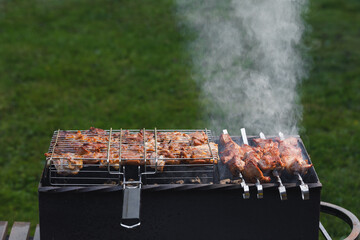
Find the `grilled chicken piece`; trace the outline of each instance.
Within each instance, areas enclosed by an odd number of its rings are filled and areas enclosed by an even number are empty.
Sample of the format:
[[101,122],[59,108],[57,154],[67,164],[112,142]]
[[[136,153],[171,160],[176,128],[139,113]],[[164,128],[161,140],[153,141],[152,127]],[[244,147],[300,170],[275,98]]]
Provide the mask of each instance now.
[[262,154],[261,158],[259,159],[258,164],[261,170],[264,171],[269,171],[276,170],[281,171],[284,167],[285,166],[281,160],[278,145],[278,143],[269,139],[262,139],[258,138],[253,140],[258,147],[259,147]]
[[102,143],[85,143],[75,151],[79,155],[85,155],[90,153],[91,152],[99,152],[103,150],[106,150],[107,146],[106,144]]
[[264,168],[268,166],[265,163],[266,158],[263,160],[261,159],[263,155],[259,146],[254,148],[250,146],[245,144],[241,147],[232,140],[228,134],[222,134],[220,137],[220,142],[226,147],[222,153],[221,161],[228,166],[229,169],[234,176],[237,176],[240,171],[249,182],[256,182],[256,178],[257,179],[262,182],[268,182],[272,179],[269,177],[264,177],[263,173],[259,167],[259,165],[263,165]]
[[270,182],[271,180],[271,178],[263,175],[262,171],[259,169],[257,160],[256,159],[257,155],[253,152],[249,152],[251,153],[246,154],[245,160],[245,164],[244,169],[242,172],[243,175],[248,182],[256,182],[257,178],[260,182]]
[[208,141],[208,136],[204,133],[206,132],[200,131],[202,132],[196,131],[198,132],[192,133],[190,134],[191,140],[191,141],[190,145],[193,146],[198,146],[204,144],[206,144]]
[[[152,165],[156,165],[156,153],[158,158],[157,165],[157,170],[162,171],[166,164],[174,164],[189,163],[193,164],[208,163],[216,163],[214,158],[217,158],[217,145],[214,143],[210,143],[211,152],[209,148],[206,132],[196,132],[189,135],[181,132],[157,132],[157,141],[155,144],[155,139],[154,132],[141,130],[135,133],[127,130],[120,132],[111,133],[111,141],[110,150],[108,151],[109,134],[104,130],[92,127],[88,130],[84,131],[64,131],[60,132],[58,144],[56,145],[54,158],[59,174],[76,174],[83,166],[83,164],[99,164],[99,167],[111,167],[117,169],[122,165],[145,165],[144,156],[146,150],[146,163]],[[119,150],[120,138],[121,140],[121,162]],[[46,153],[47,158],[51,158],[51,153]],[[209,158],[207,159],[195,159],[197,158]],[[145,148],[144,144],[145,139]]]
[[280,141],[279,148],[281,159],[286,169],[289,173],[292,173],[297,172],[301,174],[306,174],[309,168],[310,169],[312,165],[313,164],[309,164],[307,159],[303,159],[301,148],[299,148],[297,139],[293,137],[291,137],[284,140]]
[[73,159],[75,158],[75,154],[71,153],[60,154],[62,155],[57,154],[57,155],[53,157],[53,163],[56,169],[57,169],[57,173],[64,175],[75,174],[77,174],[83,166],[83,161],[78,159]]
[[90,128],[87,132],[87,133],[97,135],[103,135],[107,134],[105,130],[97,128],[91,127]]
[[[181,156],[185,158],[192,158],[187,160],[184,162],[191,164],[207,164],[216,163],[215,159],[218,153],[217,146],[217,144],[211,142],[208,144],[204,144],[196,146],[191,146],[187,148],[184,148],[180,155]],[[200,159],[202,158],[207,158],[205,159]]]
[[157,135],[157,140],[160,142],[167,143],[176,142],[180,144],[185,144],[183,145],[188,146],[191,139],[191,137],[187,134],[174,131],[176,132],[158,132]]
[[239,172],[243,171],[245,166],[245,162],[242,160],[246,152],[252,150],[250,146],[246,145],[243,146],[245,147],[241,147],[232,140],[229,134],[221,134],[220,137],[220,141],[222,145],[225,145],[224,151],[221,152],[222,155],[221,160],[224,164],[228,165],[228,167],[233,175],[237,176]]
[[147,161],[147,165],[148,164],[153,168],[155,169],[157,165],[157,169],[157,170],[161,172],[163,171],[164,167],[166,162],[162,159],[164,158],[163,156],[159,156],[158,159],[157,164],[156,166],[156,157],[155,153],[152,153],[149,157]]

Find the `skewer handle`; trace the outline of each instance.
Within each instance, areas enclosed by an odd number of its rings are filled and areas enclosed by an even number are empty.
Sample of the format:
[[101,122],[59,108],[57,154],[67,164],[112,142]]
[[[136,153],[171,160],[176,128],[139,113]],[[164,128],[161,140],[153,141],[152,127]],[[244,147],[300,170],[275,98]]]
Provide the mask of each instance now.
[[285,140],[284,134],[281,132],[279,132],[280,141],[281,140]]
[[300,174],[301,173],[296,172],[295,175],[297,175],[298,178],[300,182],[300,188],[302,195],[302,199],[304,200],[308,200],[310,198],[309,189],[308,185],[304,183],[304,182]]
[[244,193],[243,194],[243,198],[245,199],[249,199],[250,197],[249,187],[246,183],[241,173],[239,173],[239,176],[242,181],[241,180],[241,185],[243,189]]
[[241,128],[241,132],[242,138],[244,144],[249,145],[248,142],[248,141],[245,128]]
[[265,140],[266,138],[263,132],[259,132],[261,133],[259,134],[261,139]]
[[258,179],[257,179],[256,183],[257,193],[257,197],[258,199],[262,199],[263,197],[263,187]]
[[274,169],[273,174],[276,178],[278,183],[279,183],[279,187],[278,188],[281,201],[282,200],[287,200],[287,194],[285,186],[284,186],[280,177],[276,169],[275,171]]

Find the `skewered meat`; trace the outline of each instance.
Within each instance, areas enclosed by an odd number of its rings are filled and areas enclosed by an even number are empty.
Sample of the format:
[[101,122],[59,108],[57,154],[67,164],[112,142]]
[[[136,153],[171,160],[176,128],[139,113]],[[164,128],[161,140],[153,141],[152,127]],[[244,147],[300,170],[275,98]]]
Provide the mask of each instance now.
[[298,146],[297,138],[291,137],[284,140],[280,140],[279,149],[281,155],[281,159],[285,166],[286,170],[290,173],[298,172],[298,173],[302,174],[306,174],[309,168],[311,168],[312,164],[309,164],[307,159],[303,158],[301,149]]
[[265,167],[265,163],[266,158],[262,160],[263,153],[259,147],[252,147],[246,144],[240,147],[239,145],[234,142],[228,134],[222,134],[220,137],[220,142],[226,147],[222,153],[221,161],[226,164],[233,175],[236,176],[241,172],[248,181],[255,182],[257,178],[262,182],[268,182],[271,180],[270,177],[264,177],[263,173],[259,167],[259,163]]
[[255,144],[259,147],[261,152],[262,152],[262,155],[258,162],[259,166],[262,171],[269,171],[276,170],[280,171],[284,168],[285,164],[281,161],[280,154],[278,146],[278,143],[273,141],[270,139],[262,139],[258,138],[260,139],[254,139]]
[[256,182],[257,178],[260,182],[270,182],[272,178],[263,175],[263,173],[260,169],[258,165],[258,163],[260,159],[261,153],[258,153],[254,151],[252,151],[246,153],[244,159],[245,164],[244,169],[242,172],[244,177],[250,182]]
[[227,164],[232,174],[236,176],[239,172],[243,171],[245,166],[245,162],[242,160],[246,152],[251,150],[250,146],[246,145],[242,148],[232,140],[229,134],[224,134],[220,135],[220,143],[225,146],[224,151],[221,152],[222,155],[221,160],[224,164]]

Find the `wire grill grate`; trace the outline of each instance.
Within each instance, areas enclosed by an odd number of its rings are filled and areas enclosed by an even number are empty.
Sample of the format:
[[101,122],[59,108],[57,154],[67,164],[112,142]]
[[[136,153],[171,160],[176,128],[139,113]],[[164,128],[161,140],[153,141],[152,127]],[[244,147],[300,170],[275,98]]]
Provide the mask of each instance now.
[[[218,157],[217,148],[213,148],[214,140],[211,131],[206,129],[196,130],[159,130],[155,129],[129,130],[104,130],[92,128],[88,130],[60,130],[54,131],[48,152],[46,156],[50,185],[58,186],[69,185],[75,186],[84,185],[101,185],[105,184],[120,185],[125,181],[125,166],[137,166],[139,173],[139,178],[142,183],[149,184],[202,183],[209,183],[214,182],[214,172]],[[191,136],[197,132],[203,133],[209,140],[200,147],[190,146]],[[187,155],[177,149],[169,152],[164,146],[171,148],[171,146],[183,146],[201,153],[193,156]]]

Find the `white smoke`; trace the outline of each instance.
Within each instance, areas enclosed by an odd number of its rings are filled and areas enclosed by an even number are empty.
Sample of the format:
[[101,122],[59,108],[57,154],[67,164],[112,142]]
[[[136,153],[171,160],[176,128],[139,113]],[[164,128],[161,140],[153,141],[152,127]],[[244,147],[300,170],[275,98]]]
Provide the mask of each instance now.
[[297,88],[302,78],[306,77],[306,68],[302,57],[301,42],[305,27],[302,16],[307,7],[307,0],[225,0],[177,0],[177,11],[179,19],[194,36],[194,40],[188,46],[193,59],[193,75],[202,90],[201,99],[204,106],[204,117],[208,119],[212,128],[218,133],[223,128],[231,129],[231,134],[238,133],[241,126],[245,127],[250,134],[257,134],[261,131],[268,135],[275,134],[279,131],[289,134],[298,134],[298,122],[302,116],[302,110],[297,92]]

